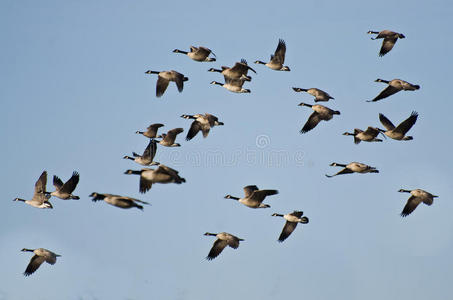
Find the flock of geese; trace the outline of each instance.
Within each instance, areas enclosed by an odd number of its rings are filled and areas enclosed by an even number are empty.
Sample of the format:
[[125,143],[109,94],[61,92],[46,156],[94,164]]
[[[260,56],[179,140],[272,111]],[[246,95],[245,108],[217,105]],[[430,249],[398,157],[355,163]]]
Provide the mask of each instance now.
[[[151,125],[144,131],[135,131],[150,141],[141,155],[133,151],[131,156],[125,155],[124,158],[146,167],[139,170],[128,169],[125,174],[139,176],[139,193],[146,193],[151,189],[153,184],[183,183],[187,180],[180,176],[178,171],[154,160],[157,150],[158,144],[165,147],[181,147],[176,141],[178,135],[184,132],[184,128],[175,128],[159,135],[158,131],[164,124],[156,123]],[[46,192],[47,172],[44,170],[36,182],[33,196],[31,201],[15,197],[14,201],[21,201],[36,208],[49,209],[53,208],[49,200],[52,196],[65,200],[80,200],[79,196],[73,194],[79,181],[79,174],[75,171],[65,183],[55,174],[52,181],[56,191]],[[383,142],[378,138],[379,134],[392,139],[405,141],[414,139],[406,134],[417,121],[418,113],[414,111],[408,118],[396,126],[383,114],[379,113],[379,119],[385,129],[370,126],[365,130],[355,128],[353,133],[346,132],[342,135],[354,136],[354,143],[367,142]],[[211,68],[207,71],[221,73],[224,78],[224,84],[213,80],[211,84],[220,85],[229,91],[237,93],[251,93],[250,89],[243,88],[244,83],[253,80],[248,74],[249,70],[256,74],[255,70],[247,64],[247,60],[243,59],[232,67],[221,66],[221,69]],[[225,125],[216,116],[207,113],[191,115],[185,114],[180,117],[192,121],[185,139],[190,142],[200,131],[205,139],[213,127]],[[266,197],[278,194],[278,189],[260,189],[255,185],[244,186],[244,198],[227,195],[223,198],[234,200],[250,208],[270,208],[268,204],[263,203]],[[179,92],[183,92],[184,82],[190,79],[177,71],[155,71],[149,70],[144,73],[158,75],[156,86],[156,97],[162,97],[170,83],[174,82]],[[304,134],[312,130],[322,121],[328,121],[341,112],[319,104],[308,104],[303,102],[298,105],[310,107],[313,111],[300,131]],[[122,209],[135,208],[142,210],[148,202],[125,196],[94,192],[90,194],[93,202],[102,201]],[[243,239],[226,232],[214,233],[206,232],[205,236],[215,236],[216,239],[206,258],[210,260],[215,258],[228,246],[236,250]],[[21,251],[34,253],[24,273],[25,277],[33,274],[43,262],[55,265],[58,254],[44,248],[32,249],[25,248]],[[399,192],[411,193],[401,213],[402,218],[413,212],[420,203],[431,205],[436,196],[421,189],[408,190],[400,188]],[[295,229],[298,223],[307,224],[310,220],[301,211],[296,210],[286,214],[275,213],[271,215],[284,218],[286,222],[278,239],[279,243],[288,238]],[[369,102],[379,101],[401,91],[416,91],[421,87],[399,79],[388,80],[379,79],[375,82],[382,82],[388,85],[382,92]],[[256,59],[255,63],[264,65],[273,71],[290,71],[289,67],[284,65],[286,49],[285,41],[280,38],[276,50],[267,63]],[[209,48],[191,46],[189,51],[176,49],[172,52],[186,55],[191,59],[198,62],[216,62],[216,55]],[[378,56],[384,56],[393,48],[397,40],[405,38],[403,34],[387,30],[377,32],[369,30],[368,34],[378,34],[374,39],[384,39]],[[330,178],[339,175],[354,173],[380,173],[376,168],[363,163],[353,162],[347,164],[333,163],[329,166],[344,168],[335,174],[326,176]],[[305,88],[293,87],[294,92],[306,92],[314,97],[314,102],[326,102],[334,98],[326,92],[317,88]]]

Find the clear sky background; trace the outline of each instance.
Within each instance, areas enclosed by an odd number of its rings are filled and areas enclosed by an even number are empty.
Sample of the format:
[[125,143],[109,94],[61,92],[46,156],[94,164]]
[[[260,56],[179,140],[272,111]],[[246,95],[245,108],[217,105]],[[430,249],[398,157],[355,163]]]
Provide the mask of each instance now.
[[[453,289],[453,233],[451,112],[453,108],[450,89],[453,46],[451,36],[453,10],[450,1],[281,1],[268,3],[241,1],[21,1],[5,0],[0,3],[2,109],[0,113],[2,148],[2,193],[0,227],[0,299],[280,299],[292,297],[315,300],[334,299],[450,299]],[[123,174],[126,169],[140,169],[139,165],[121,157],[132,152],[142,152],[148,140],[133,133],[157,122],[165,124],[164,130],[191,125],[179,115],[207,112],[217,115],[226,126],[214,128],[207,139],[198,136],[188,143],[179,135],[180,148],[158,148],[156,160],[178,169],[187,182],[181,185],[157,185],[144,195],[138,193],[138,177]],[[75,169],[82,176],[75,193],[82,198],[77,202],[51,198],[54,210],[42,210],[11,200],[32,197],[34,184],[43,170],[49,171],[48,191],[54,174],[66,181]],[[380,125],[377,114],[383,113],[396,124],[407,118],[414,109],[420,117],[409,133],[415,140],[356,144],[342,132]],[[313,96],[292,91],[291,87],[319,87],[336,98],[325,105],[342,113],[302,136],[299,132],[312,110],[296,106],[301,102],[313,103]],[[251,94],[234,94],[221,87],[208,84],[213,80],[223,81],[221,74],[206,72],[210,67],[231,66],[244,57],[259,74],[252,74]],[[281,194],[265,199],[272,208],[255,210],[223,197],[227,194],[243,197],[242,187],[253,184],[265,189],[278,189]],[[190,77],[181,95],[172,82],[162,98],[155,98],[156,76],[143,74],[147,70],[176,70]],[[88,196],[92,192],[123,194],[152,203],[142,212],[136,209],[123,210],[101,202],[93,203]],[[229,232],[245,239],[237,250],[227,248],[215,261],[204,260],[215,238],[202,236],[204,232]],[[399,216],[409,195],[396,192],[401,188],[421,188],[440,196],[431,207],[422,204],[405,219]],[[19,250],[43,247],[62,255],[54,266],[45,264],[28,279],[21,275],[32,256]],[[271,217],[272,212],[286,213],[302,209],[311,222],[298,228],[283,244],[276,242],[285,220]],[[399,78],[421,86],[419,91],[399,93],[376,103],[365,103],[387,86],[375,80]],[[269,59],[280,37],[287,42],[286,63],[292,72],[277,72],[252,62]],[[366,31],[385,29],[406,34],[385,57],[378,57],[381,41],[372,41]],[[325,178],[341,169],[328,166],[332,162],[345,163],[360,161],[379,168],[380,174],[356,174]],[[190,45],[210,47],[217,55],[217,63],[199,63],[171,51],[176,48],[187,50]]]

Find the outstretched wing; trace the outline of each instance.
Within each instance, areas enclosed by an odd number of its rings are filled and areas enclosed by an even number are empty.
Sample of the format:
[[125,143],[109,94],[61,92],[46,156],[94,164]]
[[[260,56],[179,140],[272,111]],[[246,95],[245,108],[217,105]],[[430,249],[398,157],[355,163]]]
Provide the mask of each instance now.
[[294,230],[296,228],[297,224],[296,222],[291,222],[287,221],[285,224],[281,233],[278,240],[279,242],[283,242]]
[[166,79],[160,76],[158,76],[158,79],[156,85],[156,95],[157,97],[161,97],[163,95],[167,88],[169,84],[169,81]]
[[413,196],[411,196],[408,200],[400,215],[403,217],[405,217],[412,213],[420,203],[421,201],[421,199]]
[[197,134],[202,128],[202,127],[201,123],[195,120],[196,121],[193,121],[186,137],[187,142],[188,141],[195,137]]
[[209,260],[211,260],[217,257],[223,250],[228,244],[228,242],[224,240],[217,239],[214,243],[207,257],[205,257]]
[[300,133],[305,133],[311,130],[317,126],[317,125],[321,120],[320,116],[317,112],[313,112],[310,116],[307,121],[303,127],[300,131]]
[[244,192],[246,198],[250,196],[254,191],[258,190],[258,187],[255,185],[249,185],[243,188]]
[[400,91],[401,90],[390,85],[388,85],[385,89],[380,92],[375,98],[370,101],[371,102],[375,102],[390,96]]
[[392,122],[381,113],[379,114],[379,118],[384,127],[389,131],[391,131],[391,130],[395,129],[395,127]]
[[395,132],[397,132],[401,133],[405,135],[411,128],[416,122],[418,117],[418,113],[414,111],[413,111],[410,116],[406,120],[401,123],[396,127]]
[[286,47],[284,40],[280,39],[274,55],[272,57],[271,55],[271,60],[275,62],[277,62],[283,64],[285,59]]
[[[64,184],[61,189],[61,192],[71,194],[75,189],[79,181],[79,177],[80,177],[78,172],[74,171],[70,179],[64,183]],[[55,183],[54,184],[55,186]]]
[[394,46],[396,42],[398,37],[396,36],[393,36],[389,37],[385,37],[382,44],[379,55],[381,57],[388,53]]

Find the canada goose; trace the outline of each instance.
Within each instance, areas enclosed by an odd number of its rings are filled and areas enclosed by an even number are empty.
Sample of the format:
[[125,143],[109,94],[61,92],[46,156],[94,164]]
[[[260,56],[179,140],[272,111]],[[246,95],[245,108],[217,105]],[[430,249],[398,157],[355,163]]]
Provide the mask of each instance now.
[[379,173],[379,172],[376,168],[362,163],[356,162],[352,162],[346,165],[337,163],[334,163],[336,162],[330,164],[330,166],[336,166],[345,168],[333,175],[329,175],[325,174],[326,177],[330,178],[338,175],[354,173]]
[[381,122],[386,129],[387,130],[379,129],[379,130],[389,137],[396,140],[411,140],[414,138],[411,136],[406,136],[406,134],[417,121],[418,113],[413,111],[409,117],[398,125],[396,129],[392,122],[381,113],[379,114],[379,118]]
[[282,242],[293,232],[296,227],[298,223],[306,224],[309,223],[309,219],[306,217],[302,217],[303,213],[302,211],[292,211],[294,212],[290,213],[284,215],[276,213],[272,214],[272,216],[274,216],[283,217],[286,221],[280,236],[279,237],[278,242]]
[[141,210],[143,210],[143,206],[136,203],[137,202],[142,204],[149,205],[149,203],[144,201],[139,200],[134,198],[123,196],[111,194],[103,194],[94,192],[90,194],[90,197],[93,197],[92,201],[94,202],[102,200],[111,205],[121,208],[126,209],[130,208],[135,207]]
[[376,38],[371,38],[372,40],[384,38],[380,51],[379,56],[383,56],[388,53],[392,49],[396,42],[398,38],[406,38],[403,34],[395,32],[388,30],[384,30],[379,32],[373,31],[371,31],[371,30],[366,33],[371,34],[377,34]]
[[300,131],[300,133],[305,133],[311,130],[316,127],[318,123],[322,120],[327,121],[332,119],[334,114],[335,115],[340,115],[340,112],[338,111],[331,110],[331,109],[319,104],[312,105],[304,103],[301,103],[297,106],[306,106],[311,107],[314,111],[310,116],[307,121],[303,127]]
[[160,71],[162,72],[148,70],[144,73],[147,74],[158,74],[158,79],[156,85],[156,95],[157,97],[161,97],[163,95],[166,90],[168,86],[170,81],[174,81],[175,82],[179,92],[183,92],[184,81],[188,81],[188,77],[185,77],[184,75],[173,70],[169,71]]
[[56,190],[55,191],[50,193],[46,193],[64,200],[72,199],[74,200],[78,200],[81,198],[78,196],[72,195],[72,193],[75,189],[79,181],[79,173],[75,171],[74,171],[70,179],[64,183],[63,183],[61,179],[55,175],[54,174],[53,181],[53,186],[54,184]]
[[252,78],[249,76],[247,76],[248,70],[249,70],[253,71],[256,75],[256,71],[248,65],[246,60],[242,58],[240,62],[236,62],[234,66],[231,68],[224,66],[221,67],[221,71],[220,69],[218,69],[211,68],[207,71],[212,72],[218,72],[224,75],[225,80],[227,77],[231,79],[243,79],[246,81],[251,81]]
[[52,209],[53,207],[51,203],[47,200],[51,197],[49,193],[46,192],[47,175],[47,171],[43,171],[38,180],[36,181],[35,186],[33,198],[30,200],[26,200],[19,198],[15,198],[14,201],[20,201],[37,208],[48,208]]
[[412,213],[421,202],[422,202],[429,206],[433,204],[433,198],[437,198],[438,196],[432,194],[421,189],[410,190],[400,189],[399,192],[403,192],[410,193],[411,195],[401,213],[401,217],[405,217]]
[[244,241],[244,239],[239,238],[231,234],[225,232],[217,233],[219,234],[206,232],[204,235],[207,236],[215,236],[218,238],[217,239],[214,243],[207,257],[206,258],[207,260],[211,260],[217,257],[223,250],[226,246],[230,246],[231,248],[236,249],[239,247],[240,241]]
[[378,128],[372,127],[368,127],[364,132],[360,129],[355,128],[353,133],[346,132],[342,134],[348,136],[354,136],[354,143],[358,145],[361,141],[372,142],[382,142],[382,139],[380,139],[376,138],[380,132]]
[[60,257],[61,255],[56,254],[49,250],[42,248],[34,249],[30,249],[24,248],[20,251],[27,252],[32,252],[35,254],[34,255],[31,259],[24,273],[23,272],[24,276],[29,276],[35,272],[40,266],[43,262],[46,262],[52,265],[54,265],[56,262],[57,257]]
[[227,199],[231,199],[236,200],[248,207],[253,208],[268,208],[271,206],[270,205],[262,203],[266,196],[268,196],[278,194],[278,190],[259,190],[257,186],[255,185],[250,185],[243,188],[245,196],[244,198],[240,198],[234,197],[230,195],[227,195],[223,198]]
[[245,80],[243,79],[232,79],[228,77],[225,77],[225,83],[223,84],[219,82],[215,81],[212,81],[211,84],[214,84],[219,85],[223,87],[232,92],[239,93],[249,93],[251,92],[250,89],[246,89],[242,88],[243,85]]
[[156,123],[155,124],[151,124],[151,125],[147,127],[147,131],[143,132],[144,131],[136,131],[136,134],[141,134],[146,137],[151,138],[156,138],[157,136],[157,132],[159,128],[164,126],[164,124]]
[[183,51],[178,49],[173,50],[174,53],[179,53],[187,55],[187,56],[193,60],[200,62],[211,62],[216,61],[216,58],[214,58],[208,57],[211,53],[216,57],[216,55],[209,49],[205,47],[200,46],[198,47],[190,46],[190,52]]
[[315,102],[324,101],[329,101],[329,99],[335,99],[332,97],[326,92],[316,88],[312,88],[306,89],[293,87],[293,90],[296,92],[306,92],[311,95],[315,97]]
[[271,60],[267,63],[258,60],[254,62],[257,64],[262,64],[268,67],[273,70],[284,71],[290,71],[290,68],[287,66],[283,66],[285,58],[286,46],[285,41],[279,38],[279,42],[274,54],[275,55],[271,55]]
[[140,193],[145,193],[151,189],[153,183],[163,183],[161,184],[173,183],[180,184],[186,181],[185,179],[179,176],[179,172],[169,167],[159,163],[159,167],[156,169],[143,168],[143,169],[137,171],[133,170],[127,170],[124,174],[132,175],[130,174],[140,175],[139,189]]
[[162,140],[158,141],[158,143],[164,146],[169,147],[177,147],[182,146],[178,143],[175,143],[175,140],[178,134],[182,133],[184,131],[183,128],[177,128],[170,130],[165,134],[158,136],[158,138],[162,138]]
[[371,100],[367,100],[367,102],[375,102],[390,96],[398,92],[403,90],[406,91],[412,91],[417,90],[421,87],[418,85],[414,85],[403,80],[398,79],[394,79],[390,81],[388,81],[381,79],[376,79],[375,82],[383,82],[389,85],[377,96],[373,99]]
[[133,157],[127,156],[127,155],[122,158],[127,159],[129,159],[134,161],[140,164],[146,166],[153,165],[157,164],[153,160],[156,154],[157,148],[157,141],[151,138],[149,143],[145,149],[142,155],[140,155],[134,152],[132,152]]
[[211,127],[223,125],[225,124],[223,122],[219,122],[217,117],[213,115],[207,113],[204,115],[200,114],[190,115],[183,115],[180,117],[187,119],[195,119],[192,123],[186,138],[187,141],[192,139],[192,138],[196,136],[199,131],[202,131],[203,136],[205,139],[208,135]]

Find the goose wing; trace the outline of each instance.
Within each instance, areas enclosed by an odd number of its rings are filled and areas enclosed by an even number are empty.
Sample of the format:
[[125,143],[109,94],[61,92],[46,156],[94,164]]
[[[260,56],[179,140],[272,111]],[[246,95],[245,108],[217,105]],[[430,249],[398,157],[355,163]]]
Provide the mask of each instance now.
[[153,183],[152,181],[147,179],[143,176],[141,174],[139,184],[139,192],[144,194],[145,193],[151,189]]
[[152,139],[150,139],[150,141],[148,145],[145,149],[142,155],[143,158],[150,158],[150,159],[152,162],[156,154],[157,150],[157,144],[156,140]]
[[60,178],[55,175],[53,177],[53,184],[56,189],[56,190],[60,190],[64,184]]
[[35,194],[40,193],[44,193],[46,192],[47,176],[47,172],[45,171],[44,170],[38,179],[35,184]]
[[383,56],[389,52],[394,46],[396,42],[398,37],[395,35],[391,35],[393,36],[388,36],[384,38],[380,51],[379,56]]
[[[75,189],[79,181],[79,177],[80,177],[78,172],[74,171],[70,179],[64,183],[64,184],[61,188],[61,192],[71,194]],[[54,186],[55,184],[55,177],[57,176],[54,176]]]
[[180,92],[184,91],[183,90],[184,75],[176,71],[171,71],[178,90]]
[[294,230],[296,228],[297,224],[296,222],[292,222],[286,221],[286,222],[280,235],[278,240],[279,242],[283,242]]
[[206,57],[207,57],[212,53],[215,57],[215,54],[208,48],[201,46],[199,47],[198,47],[196,51],[198,55],[199,54],[202,55]]
[[365,135],[369,135],[375,137],[379,134],[379,130],[376,128],[372,127],[368,127],[364,132]]
[[405,217],[412,213],[421,202],[421,199],[418,197],[411,196],[408,200],[400,215],[403,217]]
[[390,96],[400,91],[401,89],[395,87],[390,85],[388,85],[385,89],[380,92],[375,98],[369,101],[370,102],[375,102]]
[[149,203],[148,202],[133,198],[125,196],[124,196],[120,198],[128,201],[138,202],[144,204],[149,205]]
[[290,213],[290,215],[300,218],[302,217],[303,213],[303,211],[292,211],[294,212]]
[[396,127],[395,132],[397,132],[401,133],[405,135],[417,121],[418,113],[414,111],[413,111],[410,116],[406,120],[401,123]]
[[250,196],[254,191],[259,190],[257,186],[255,185],[249,185],[243,188],[244,192],[246,198]]
[[211,260],[217,257],[223,250],[228,244],[229,243],[225,240],[223,240],[217,239],[214,243],[207,257],[205,257],[209,260]]
[[156,95],[157,97],[161,97],[163,95],[167,88],[169,84],[169,80],[168,80],[164,78],[159,75],[158,78],[156,85]]
[[395,127],[391,121],[381,113],[380,112],[379,117],[380,121],[386,129],[386,130],[390,131],[394,129],[395,129]]
[[286,47],[284,40],[280,39],[274,55],[271,56],[271,61],[283,64],[285,59]]
[[224,77],[225,79],[225,84],[229,84],[233,86],[242,87],[244,83],[244,80],[242,79],[235,79],[228,77]]
[[239,238],[235,236],[230,234],[228,239],[227,240],[228,244],[231,248],[236,249],[239,247],[240,243],[240,242]]
[[250,200],[259,202],[260,203],[264,200],[266,196],[268,196],[278,194],[278,190],[256,190],[254,191],[253,191],[249,198]]
[[330,178],[338,175],[347,174],[354,173],[353,171],[348,168],[345,168],[335,174],[333,175],[327,175],[326,173],[326,177]]
[[34,273],[46,259],[45,257],[41,256],[39,256],[35,254],[31,259],[24,273],[22,273],[26,276],[28,276]]
[[218,117],[215,116],[211,114],[207,113],[205,113],[206,119],[207,117],[208,122],[211,127],[215,125],[216,122],[218,122]]
[[317,126],[317,125],[321,120],[319,113],[315,112],[313,112],[310,116],[307,121],[303,127],[300,131],[300,133],[305,133],[311,130]]
[[165,124],[156,123],[155,124],[151,124],[151,125],[147,127],[147,131],[150,136],[155,137],[157,134],[158,128],[165,126],[163,125]]
[[186,137],[187,142],[188,141],[195,137],[200,130],[202,130],[202,126],[201,123],[195,120],[196,121],[193,121]]

